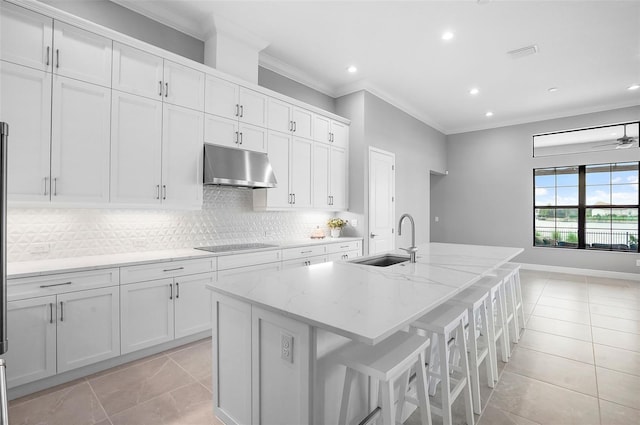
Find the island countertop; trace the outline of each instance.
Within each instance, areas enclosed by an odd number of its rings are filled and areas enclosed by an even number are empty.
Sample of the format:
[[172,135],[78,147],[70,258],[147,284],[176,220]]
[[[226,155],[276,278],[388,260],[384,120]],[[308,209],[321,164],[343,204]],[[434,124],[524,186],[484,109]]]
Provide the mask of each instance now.
[[402,263],[387,267],[375,267],[346,262],[332,262],[276,272],[257,272],[228,277],[206,286],[211,290],[355,340],[374,345],[407,325],[471,285],[492,270],[509,261],[522,252],[523,248],[485,246],[441,243],[429,243],[418,246],[417,263]]

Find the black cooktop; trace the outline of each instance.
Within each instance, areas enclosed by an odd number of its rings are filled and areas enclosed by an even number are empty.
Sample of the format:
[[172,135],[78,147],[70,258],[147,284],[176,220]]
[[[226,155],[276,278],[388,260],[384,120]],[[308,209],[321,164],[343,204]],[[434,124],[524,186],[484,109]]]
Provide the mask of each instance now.
[[194,249],[202,250],[215,253],[224,252],[255,249],[276,247],[279,245],[260,243],[244,243],[242,244],[236,244],[220,245],[204,247],[198,247]]

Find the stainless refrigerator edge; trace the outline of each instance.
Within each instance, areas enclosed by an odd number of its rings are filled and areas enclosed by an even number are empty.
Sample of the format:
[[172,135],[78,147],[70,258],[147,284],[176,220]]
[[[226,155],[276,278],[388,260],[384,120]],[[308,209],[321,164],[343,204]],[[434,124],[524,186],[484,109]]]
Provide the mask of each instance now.
[[[4,355],[8,350],[7,339],[7,293],[6,268],[7,264],[6,257],[6,219],[7,197],[7,143],[9,127],[6,123],[0,121],[0,282],[1,286],[0,293],[0,356]],[[8,410],[6,380],[6,366],[4,358],[0,358],[0,425],[8,425]]]

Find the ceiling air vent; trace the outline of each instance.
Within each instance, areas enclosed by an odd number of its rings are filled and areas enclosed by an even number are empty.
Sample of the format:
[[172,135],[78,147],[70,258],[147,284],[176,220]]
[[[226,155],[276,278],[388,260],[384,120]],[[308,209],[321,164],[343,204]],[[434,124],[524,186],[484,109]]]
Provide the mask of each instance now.
[[535,54],[538,52],[538,46],[534,44],[535,45],[532,45],[513,50],[507,52],[507,53],[511,58],[516,59]]

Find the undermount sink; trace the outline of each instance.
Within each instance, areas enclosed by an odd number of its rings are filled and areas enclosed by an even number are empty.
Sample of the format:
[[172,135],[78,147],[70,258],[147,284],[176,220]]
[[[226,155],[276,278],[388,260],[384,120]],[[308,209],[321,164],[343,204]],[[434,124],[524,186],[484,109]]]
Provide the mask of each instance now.
[[377,256],[358,259],[350,261],[352,263],[371,266],[382,267],[386,267],[404,262],[410,261],[410,256],[402,256],[390,254],[385,254]]

